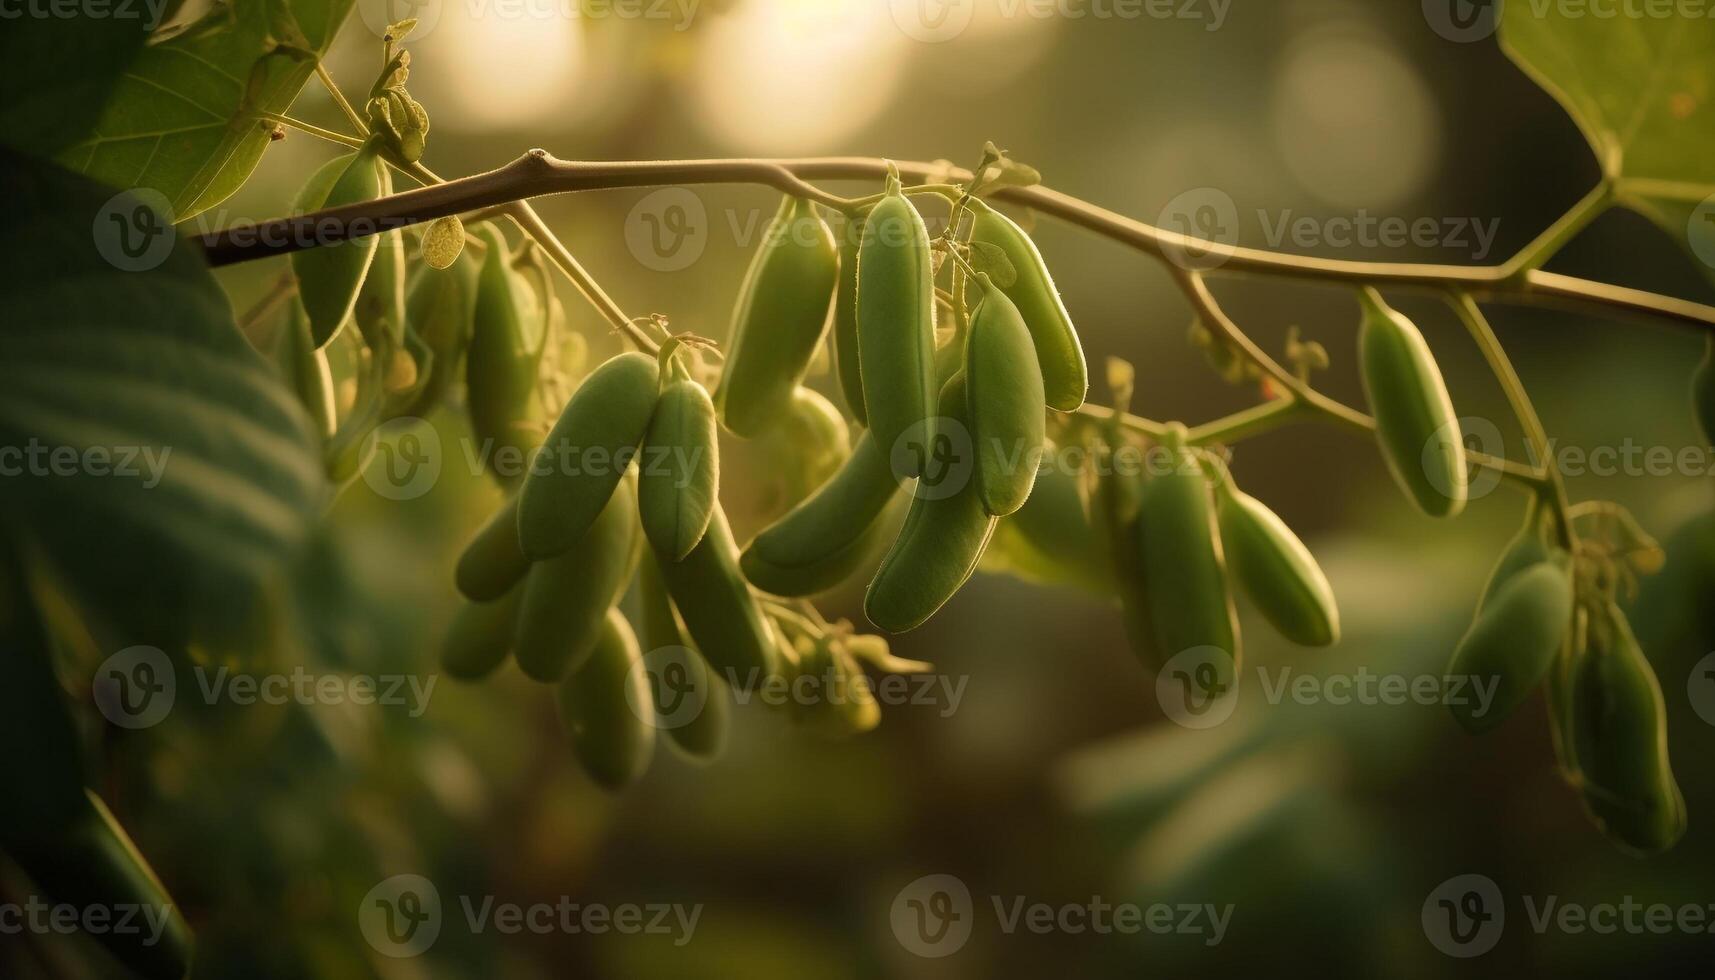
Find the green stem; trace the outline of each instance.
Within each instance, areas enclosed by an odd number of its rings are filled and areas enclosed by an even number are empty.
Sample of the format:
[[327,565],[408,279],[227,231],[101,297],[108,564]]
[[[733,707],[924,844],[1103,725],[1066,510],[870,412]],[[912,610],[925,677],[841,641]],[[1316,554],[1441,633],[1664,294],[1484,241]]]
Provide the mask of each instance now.
[[1580,232],[1607,210],[1614,200],[1614,185],[1605,178],[1552,225],[1500,267],[1504,276],[1514,278],[1538,269]]
[[303,132],[318,138],[360,150],[365,144],[363,140],[330,130],[284,115],[262,112],[260,117]]
[[356,131],[366,137],[370,134],[366,121],[349,103],[323,63],[318,61],[316,68],[316,75]]
[[1288,396],[1267,401],[1190,429],[1186,438],[1188,445],[1205,446],[1215,444],[1232,444],[1303,418],[1307,412],[1306,406],[1295,398]]

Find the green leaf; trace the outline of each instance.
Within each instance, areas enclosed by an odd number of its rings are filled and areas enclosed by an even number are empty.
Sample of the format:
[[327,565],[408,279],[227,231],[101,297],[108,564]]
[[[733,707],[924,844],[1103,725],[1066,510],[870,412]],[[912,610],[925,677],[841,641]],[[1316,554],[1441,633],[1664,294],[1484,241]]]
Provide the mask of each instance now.
[[212,30],[192,30],[163,43],[145,47],[113,89],[93,129],[59,156],[69,166],[114,187],[153,189],[166,196],[175,220],[183,220],[219,203],[245,182],[267,147],[274,124],[259,113],[286,113],[333,39],[353,0],[269,0],[235,4],[231,23]]
[[190,242],[169,238],[170,251],[124,252],[127,241],[107,218],[147,221],[137,202],[47,163],[0,150],[0,195],[13,208],[0,237],[0,406],[0,528],[34,545],[95,621],[111,627],[124,643],[174,648],[196,640],[231,641],[271,625],[260,617],[327,498],[317,440],[306,414],[270,367],[235,328],[229,304]]
[[972,241],[969,245],[971,266],[976,272],[988,275],[995,286],[1001,289],[1009,288],[1016,283],[1016,270],[1009,258],[1001,247],[990,242]]
[[1699,239],[1691,239],[1690,222],[1702,203],[1715,192],[1715,18],[1670,16],[1573,17],[1567,5],[1515,2],[1504,5],[1500,37],[1504,50],[1530,76],[1561,103],[1579,125],[1615,188],[1616,201],[1644,214],[1685,245],[1701,239],[1715,247],[1715,225],[1698,231]]

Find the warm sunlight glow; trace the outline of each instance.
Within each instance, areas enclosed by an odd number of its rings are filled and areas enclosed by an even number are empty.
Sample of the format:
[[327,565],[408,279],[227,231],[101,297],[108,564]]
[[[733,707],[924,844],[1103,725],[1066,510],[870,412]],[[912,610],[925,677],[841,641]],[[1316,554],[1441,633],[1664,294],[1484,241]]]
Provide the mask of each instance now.
[[435,80],[432,106],[445,107],[460,117],[480,118],[485,126],[505,127],[565,122],[558,114],[565,106],[580,104],[568,95],[577,89],[585,69],[584,26],[580,18],[564,16],[555,4],[478,2],[444,5],[436,28],[418,44],[420,63],[434,65],[436,70],[424,78]]

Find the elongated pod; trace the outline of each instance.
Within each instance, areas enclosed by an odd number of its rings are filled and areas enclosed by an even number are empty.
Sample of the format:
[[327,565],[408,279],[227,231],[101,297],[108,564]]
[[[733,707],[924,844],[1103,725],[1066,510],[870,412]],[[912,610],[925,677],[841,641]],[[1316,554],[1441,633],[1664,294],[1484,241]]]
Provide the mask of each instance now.
[[[857,311],[860,370],[869,425],[884,456],[893,457],[910,439],[927,446],[934,440],[930,418],[936,404],[934,322],[934,288],[928,232],[916,208],[904,197],[897,178],[890,176],[886,195],[865,220],[858,264]],[[898,452],[903,479],[918,475],[910,452]]]
[[811,595],[834,587],[851,575],[870,553],[871,539],[888,504],[898,492],[888,461],[869,432],[864,432],[857,441],[847,462],[814,494],[752,540],[740,560],[746,577],[768,593],[792,597]]
[[535,563],[524,580],[515,647],[516,660],[525,675],[542,682],[555,682],[577,668],[591,652],[600,634],[602,619],[623,594],[630,581],[640,554],[641,536],[638,532],[635,494],[629,481],[608,499],[595,521],[562,555]]
[[1238,628],[1208,482],[1192,451],[1179,449],[1169,470],[1146,481],[1138,515],[1148,599],[1159,652],[1169,659],[1195,647],[1214,647],[1231,655],[1235,670],[1240,656]]
[[[290,262],[298,284],[298,294],[309,319],[313,343],[318,349],[330,341],[351,313],[377,248],[377,237],[370,235],[291,252]],[[373,200],[380,193],[379,159],[373,145],[331,160],[312,174],[295,201],[295,210],[300,214]]]
[[513,649],[518,613],[525,590],[521,584],[501,597],[490,601],[462,603],[455,613],[442,646],[441,657],[442,669],[453,679],[471,681],[483,679],[500,667]]
[[658,368],[655,358],[636,352],[617,355],[592,372],[572,396],[534,460],[520,491],[518,517],[521,548],[526,556],[538,560],[558,555],[572,547],[605,507],[645,435],[657,402]]
[[1317,562],[1302,542],[1277,515],[1255,498],[1236,489],[1229,481],[1217,491],[1219,532],[1229,568],[1267,620],[1287,639],[1305,646],[1327,646],[1339,641],[1339,616],[1332,590]]
[[1034,488],[1046,438],[1042,378],[1030,332],[1013,302],[984,275],[978,275],[982,296],[972,314],[966,353],[967,416],[976,460],[976,479],[985,510],[1000,517],[1013,513],[1023,506]]
[[838,260],[839,266],[833,320],[834,360],[840,388],[849,413],[861,425],[868,425],[864,402],[858,338],[857,294],[859,254],[862,237],[862,216],[854,215],[846,219],[840,231]]
[[730,690],[684,635],[654,556],[648,554],[640,563],[638,580],[640,608],[639,637],[653,674],[652,685],[658,727],[666,732],[670,742],[693,761],[706,762],[717,758],[724,750],[730,725]]
[[1497,727],[1524,700],[1549,671],[1570,630],[1573,610],[1573,585],[1570,559],[1563,553],[1511,575],[1485,602],[1482,610],[1456,648],[1445,674],[1462,688],[1465,696],[1448,699],[1450,709],[1461,726],[1475,735]]
[[1573,684],[1570,724],[1575,756],[1581,772],[1586,808],[1607,835],[1625,847],[1641,854],[1658,853],[1672,847],[1684,833],[1687,818],[1684,800],[1670,767],[1666,733],[1665,704],[1659,683],[1620,609],[1610,602],[1603,608],[1592,610],[1589,648]]
[[1033,492],[1020,510],[1000,520],[984,557],[983,569],[1014,575],[1023,580],[1042,584],[1070,586],[1105,597],[1115,594],[1115,578],[1080,490],[1078,477],[1056,462],[1041,466]]
[[1088,388],[1088,370],[1082,346],[1052,278],[1034,242],[1015,222],[978,199],[968,203],[974,216],[972,240],[1001,247],[1015,270],[1014,282],[1003,290],[1020,312],[1034,342],[1047,406],[1061,412],[1072,412],[1083,404]]
[[638,666],[642,653],[629,623],[616,608],[605,612],[590,657],[577,671],[564,678],[556,692],[560,719],[570,738],[573,752],[588,775],[605,789],[618,790],[635,783],[646,772],[653,753],[656,729],[649,715],[653,711],[647,676]]
[[741,436],[754,437],[772,426],[785,411],[826,332],[838,274],[838,251],[832,233],[809,200],[788,196],[771,223],[741,287],[722,378],[715,397],[725,426]]
[[[966,583],[976,568],[994,530],[996,519],[985,510],[975,479],[966,478],[962,486],[947,494],[940,488],[918,488],[901,531],[870,584],[865,599],[865,614],[878,628],[891,632],[905,632],[922,625]],[[965,425],[965,382],[961,375],[949,382],[940,397],[940,413],[948,426]],[[943,459],[954,474],[964,467],[974,469],[974,460]],[[946,433],[937,433],[938,440],[948,438]]]
[[642,526],[653,548],[672,561],[682,560],[704,536],[718,498],[719,456],[714,405],[702,384],[683,378],[664,387],[645,436],[639,474],[639,508]]
[[1364,314],[1359,338],[1362,381],[1375,419],[1378,438],[1391,475],[1425,514],[1440,517],[1453,517],[1463,509],[1467,494],[1466,456],[1460,427],[1438,366],[1420,332],[1410,320],[1388,306],[1374,289],[1367,287],[1360,294]]
[[527,573],[531,564],[519,546],[517,530],[517,499],[514,495],[495,512],[476,533],[461,554],[455,567],[455,584],[461,594],[475,602],[488,602],[507,594]]
[[480,264],[469,251],[463,251],[445,271],[419,265],[409,279],[406,304],[408,346],[417,366],[416,385],[391,399],[386,413],[391,417],[428,415],[438,406],[458,376],[471,336]]
[[471,340],[466,360],[468,409],[474,435],[494,449],[511,449],[526,457],[540,440],[535,397],[538,369],[546,331],[544,317],[530,288],[512,268],[506,242],[493,224],[483,226],[477,234],[488,245],[479,276]]
[[717,506],[705,536],[684,560],[657,562],[668,592],[694,644],[716,671],[724,676],[734,687],[747,690],[780,672],[776,638],[739,567],[737,547],[724,512]]

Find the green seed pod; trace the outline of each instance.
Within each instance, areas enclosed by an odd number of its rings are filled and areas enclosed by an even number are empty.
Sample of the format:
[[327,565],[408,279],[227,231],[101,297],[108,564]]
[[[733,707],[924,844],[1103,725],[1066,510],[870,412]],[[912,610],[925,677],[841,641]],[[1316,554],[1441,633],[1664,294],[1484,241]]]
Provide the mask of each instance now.
[[573,546],[606,506],[645,434],[658,399],[658,362],[648,355],[634,352],[613,357],[590,374],[573,395],[533,461],[519,494],[519,537],[525,556],[538,560],[561,554]]
[[880,516],[898,491],[888,460],[869,431],[862,433],[849,459],[827,483],[777,522],[757,535],[745,550],[741,562],[746,577],[764,591],[787,597],[807,596],[830,589],[850,576],[870,553],[871,536],[881,523]]
[[654,550],[671,562],[681,561],[704,536],[718,499],[719,459],[714,405],[704,386],[686,378],[671,383],[663,390],[649,425],[640,462],[639,509],[643,527]]
[[967,371],[968,415],[976,459],[975,473],[982,502],[989,513],[1004,517],[1023,507],[1034,486],[1046,438],[1043,384],[1031,335],[1016,305],[982,273],[977,278],[983,293],[972,314],[966,354]]
[[332,374],[325,353],[314,346],[307,317],[298,301],[288,299],[288,314],[276,332],[272,356],[277,369],[310,417],[316,432],[325,440],[332,437],[337,429],[338,416]]
[[650,710],[651,696],[645,671],[634,669],[642,654],[630,625],[617,609],[609,609],[602,619],[590,657],[577,671],[567,676],[557,689],[557,701],[561,723],[570,736],[573,752],[589,776],[606,790],[619,790],[636,782],[646,772],[654,750],[655,727],[652,721],[639,715]]
[[[292,252],[290,259],[316,348],[322,347],[333,338],[352,311],[377,248],[377,237],[372,235]],[[300,214],[373,200],[380,194],[379,160],[373,146],[328,161],[310,177],[295,202],[295,211]]]
[[1255,498],[1236,489],[1229,481],[1218,490],[1218,522],[1224,553],[1235,577],[1267,620],[1287,639],[1304,646],[1328,646],[1338,641],[1340,629],[1337,605],[1326,577],[1305,545],[1276,514]]
[[1090,509],[1091,522],[1099,541],[1106,545],[1106,565],[1121,607],[1122,621],[1129,646],[1140,662],[1152,668],[1159,668],[1166,660],[1157,646],[1155,626],[1152,619],[1143,550],[1143,532],[1139,511],[1144,486],[1137,473],[1122,470],[1116,453],[1110,450],[1107,459],[1098,462]]
[[1641,855],[1667,851],[1684,833],[1687,818],[1684,801],[1669,763],[1664,700],[1657,679],[1620,609],[1610,602],[1605,609],[1592,611],[1589,648],[1574,682],[1571,723],[1574,752],[1584,780],[1584,802],[1593,819],[1610,838]]
[[1467,496],[1466,456],[1460,427],[1440,372],[1427,345],[1417,328],[1404,316],[1388,307],[1377,292],[1367,286],[1360,295],[1365,313],[1359,337],[1362,380],[1376,423],[1378,438],[1388,467],[1394,478],[1426,515],[1451,518],[1462,510]]
[[[926,494],[920,486],[901,531],[880,566],[865,595],[865,614],[876,627],[891,632],[905,632],[921,626],[964,585],[976,568],[994,530],[997,519],[985,511],[975,478],[949,495]],[[939,415],[962,425],[965,420],[966,388],[963,376],[955,377],[941,393]],[[938,433],[936,439],[949,438],[945,433]],[[974,459],[962,462],[974,467]],[[870,401],[872,411],[879,403]]]
[[1003,291],[1019,310],[1034,342],[1048,407],[1064,412],[1074,411],[1084,403],[1088,385],[1088,371],[1082,346],[1050,274],[1034,242],[1015,222],[978,199],[968,203],[974,216],[971,241],[992,244],[1002,249],[1015,270],[1015,281]]
[[519,609],[525,589],[520,585],[499,598],[489,601],[462,603],[455,613],[442,646],[441,663],[443,671],[457,680],[476,681],[486,677],[498,669],[512,650]]
[[1172,470],[1146,481],[1139,513],[1139,529],[1150,616],[1155,629],[1156,649],[1169,658],[1196,647],[1214,647],[1231,654],[1235,671],[1240,658],[1239,632],[1207,479],[1192,450],[1177,450]]
[[516,640],[516,660],[525,674],[538,681],[553,682],[576,670],[596,645],[603,617],[626,591],[641,552],[635,496],[629,485],[612,494],[592,525],[560,556],[534,564],[525,579]]
[[469,252],[462,254],[446,271],[419,266],[411,277],[407,295],[408,347],[418,362],[417,386],[394,399],[387,413],[390,417],[411,416],[425,417],[437,407],[456,379],[471,336],[480,264]]
[[[693,761],[708,762],[722,755],[730,726],[730,691],[699,653],[693,651],[688,655],[670,659],[659,665],[664,675],[651,680],[657,715],[672,744]],[[644,556],[639,568],[640,634],[646,658],[665,647],[689,647],[662,580],[655,556]],[[678,697],[696,697],[700,692],[702,700],[690,718],[679,717],[686,707],[669,700]],[[683,677],[664,676],[682,668]]]
[[498,599],[513,590],[530,569],[530,562],[523,554],[518,542],[517,523],[517,499],[515,495],[490,517],[461,553],[455,568],[455,584],[460,593],[474,602],[485,603]]
[[[865,221],[860,249],[857,301],[860,370],[869,425],[884,456],[891,456],[904,438],[919,440],[926,445],[933,441],[931,417],[938,396],[935,381],[934,287],[928,231],[915,207],[903,196],[897,178],[889,177],[887,194]],[[909,471],[896,474],[902,480],[919,474]]]
[[1704,438],[1708,442],[1715,443],[1715,335],[1706,339],[1705,356],[1694,373],[1692,386],[1693,402],[1697,420]]
[[1542,534],[1542,509],[1534,496],[1528,505],[1524,524],[1498,559],[1485,584],[1477,608],[1479,615],[1504,585],[1520,572],[1549,560],[1552,556]]
[[771,468],[778,474],[782,492],[776,513],[781,513],[801,502],[833,476],[851,455],[851,441],[847,422],[831,402],[812,389],[801,387],[794,394],[789,410],[780,423],[763,436],[761,442]]
[[[1465,697],[1448,700],[1455,719],[1471,734],[1480,734],[1495,728],[1521,704],[1547,673],[1566,640],[1573,611],[1573,584],[1569,558],[1563,554],[1513,574],[1486,602],[1481,613],[1456,648],[1445,674],[1463,689]],[[1493,691],[1485,699],[1482,691]]]
[[862,238],[862,217],[850,215],[842,228],[839,244],[839,267],[833,318],[834,358],[840,386],[848,411],[860,426],[868,424],[864,405],[858,341],[857,298],[859,248]]
[[796,688],[815,694],[808,703],[792,702],[793,722],[824,737],[843,738],[871,731],[879,725],[881,714],[866,674],[839,642],[829,637],[823,637],[816,642],[805,647],[793,671]]
[[722,422],[740,436],[753,437],[768,429],[786,409],[826,332],[838,274],[838,252],[832,233],[808,200],[785,197],[751,265],[740,292],[722,378],[716,394]]
[[543,350],[546,326],[532,290],[511,267],[505,240],[492,224],[482,226],[477,235],[488,245],[479,276],[466,369],[469,417],[475,437],[489,444],[489,452],[510,448],[526,458],[540,441],[536,393],[538,367]]
[[[375,236],[376,252],[353,309],[353,318],[371,350],[387,349],[397,351],[403,348],[406,325],[406,252],[403,231],[395,230]],[[394,193],[390,169],[384,164],[379,167],[379,195],[385,197]]]
[[659,561],[658,565],[667,589],[691,639],[713,668],[737,687],[747,690],[780,672],[776,639],[738,566],[738,550],[724,512],[717,506],[703,540],[681,562]]
[[1046,585],[1065,585],[1103,596],[1114,595],[1115,579],[1084,503],[1077,476],[1057,466],[1043,466],[1037,477],[1035,487],[1022,509],[999,521],[984,558],[983,570],[1012,575],[1023,580]]

